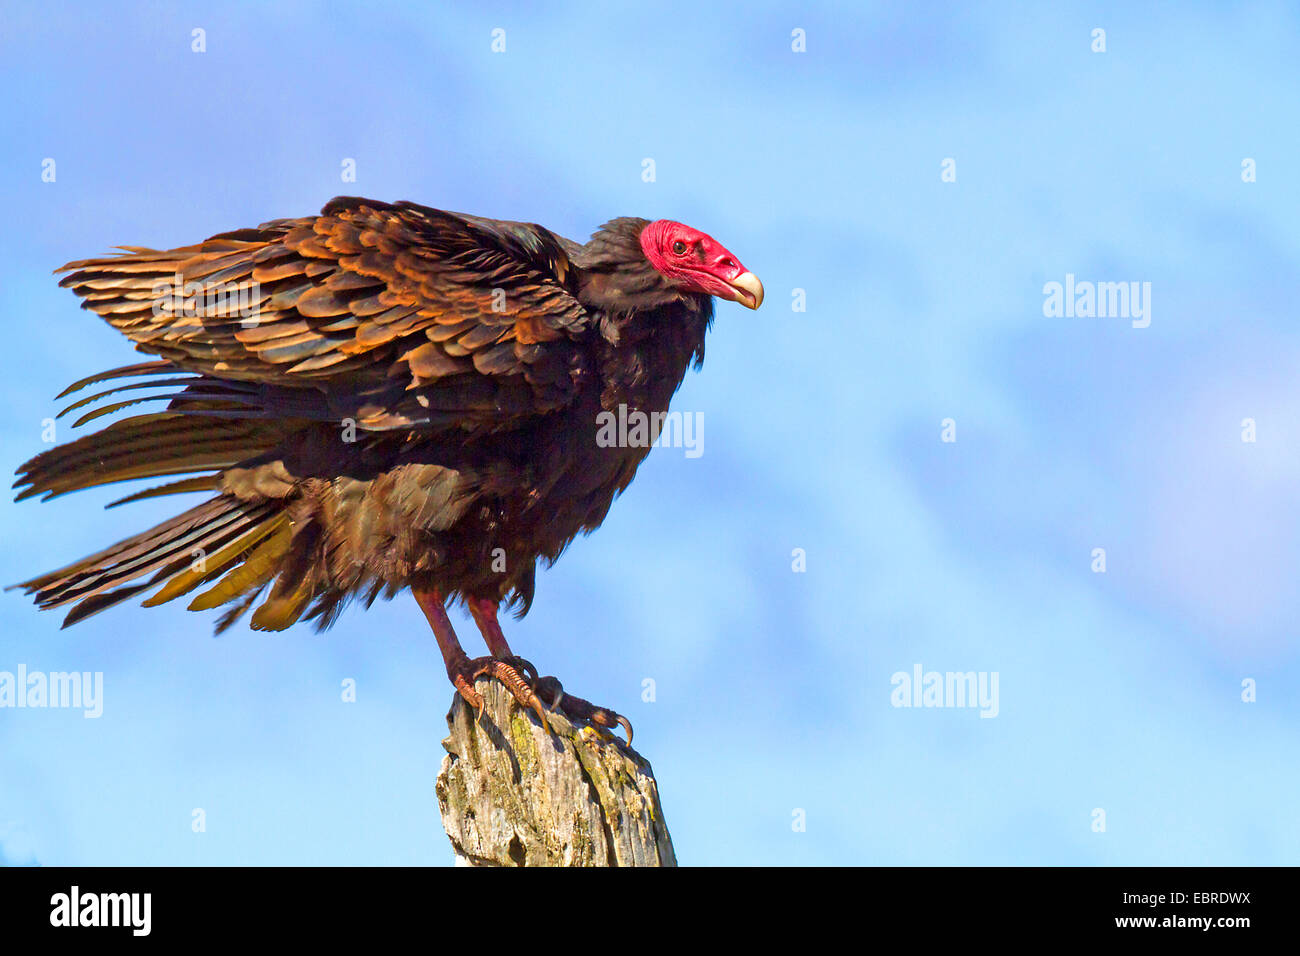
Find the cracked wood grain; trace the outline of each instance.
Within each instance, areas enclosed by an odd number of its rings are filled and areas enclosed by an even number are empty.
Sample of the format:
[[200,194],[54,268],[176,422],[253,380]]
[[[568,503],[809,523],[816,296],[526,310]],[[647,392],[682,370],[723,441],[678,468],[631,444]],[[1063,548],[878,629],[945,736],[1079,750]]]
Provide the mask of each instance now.
[[508,691],[497,681],[481,679],[475,684],[485,703],[481,721],[458,695],[448,715],[449,736],[442,742],[447,751],[435,787],[443,823],[460,866],[676,866],[676,860],[650,763],[615,738],[585,726],[577,727],[558,712],[547,715],[552,733],[548,734],[530,711],[520,709]]

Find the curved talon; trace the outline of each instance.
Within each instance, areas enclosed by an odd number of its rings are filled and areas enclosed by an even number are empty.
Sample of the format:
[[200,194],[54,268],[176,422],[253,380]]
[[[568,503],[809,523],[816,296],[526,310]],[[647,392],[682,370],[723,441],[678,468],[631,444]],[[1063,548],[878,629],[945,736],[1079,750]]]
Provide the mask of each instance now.
[[534,695],[532,698],[529,706],[538,717],[540,721],[541,725],[548,735],[553,734],[546,712],[538,698]]
[[617,720],[625,730],[627,737],[626,745],[630,748],[632,743],[633,732],[631,723],[627,718],[621,715],[617,715]]
[[593,711],[587,719],[606,730],[611,730],[615,725],[619,725],[625,730],[627,738],[626,745],[631,746],[633,731],[629,720],[622,715],[604,708],[593,707]]
[[559,709],[565,696],[562,686],[558,679],[552,676],[537,678],[534,683],[534,691],[539,696],[545,695],[551,697],[549,708],[553,710]]
[[453,677],[453,684],[459,694],[476,712],[481,713],[484,708],[484,702],[482,696],[473,688],[472,679],[468,679],[461,673],[456,673]]
[[631,746],[633,733],[630,721],[625,717],[609,709],[597,706],[581,698],[566,694],[560,681],[551,675],[537,679],[533,687],[537,696],[551,699],[550,708],[561,712],[575,722],[587,722],[607,731],[616,726],[622,726],[627,735],[627,746]]
[[[516,668],[516,663],[489,657],[471,659],[462,659],[452,669],[452,681],[458,693],[476,712],[475,723],[480,725],[486,709],[483,698],[474,687],[474,681],[483,676],[494,678],[504,685],[518,703],[536,713],[547,732],[551,733],[549,722],[542,707],[529,682],[523,679]],[[519,658],[518,662],[531,669],[531,665]]]

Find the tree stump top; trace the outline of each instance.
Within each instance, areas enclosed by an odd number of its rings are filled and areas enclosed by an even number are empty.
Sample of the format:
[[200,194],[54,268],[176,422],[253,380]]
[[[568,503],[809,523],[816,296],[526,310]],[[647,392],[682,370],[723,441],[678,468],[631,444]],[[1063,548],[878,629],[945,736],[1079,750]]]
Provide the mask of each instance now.
[[481,679],[475,684],[485,703],[481,720],[458,694],[448,714],[449,736],[442,742],[447,752],[435,785],[440,811],[459,866],[676,866],[676,859],[649,762],[616,738],[590,726],[573,724],[560,712],[547,713],[552,732],[548,734],[532,712],[518,706],[506,688],[495,680]]

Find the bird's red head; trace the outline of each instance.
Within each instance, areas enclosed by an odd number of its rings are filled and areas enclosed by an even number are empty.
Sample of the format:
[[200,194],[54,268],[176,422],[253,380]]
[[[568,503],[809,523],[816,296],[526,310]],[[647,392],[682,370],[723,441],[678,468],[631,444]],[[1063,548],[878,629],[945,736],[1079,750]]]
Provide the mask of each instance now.
[[709,235],[681,223],[669,220],[657,220],[644,227],[639,238],[641,248],[652,266],[679,289],[735,301],[751,309],[757,309],[763,301],[763,286],[754,274],[746,270],[736,257]]

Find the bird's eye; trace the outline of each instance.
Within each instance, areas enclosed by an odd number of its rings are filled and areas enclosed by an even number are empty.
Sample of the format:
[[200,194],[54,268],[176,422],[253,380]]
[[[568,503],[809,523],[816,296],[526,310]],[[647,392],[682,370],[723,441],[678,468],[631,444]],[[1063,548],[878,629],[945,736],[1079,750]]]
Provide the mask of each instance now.
[[673,242],[672,249],[673,253],[679,255],[685,254],[686,246],[684,242],[680,240]]

